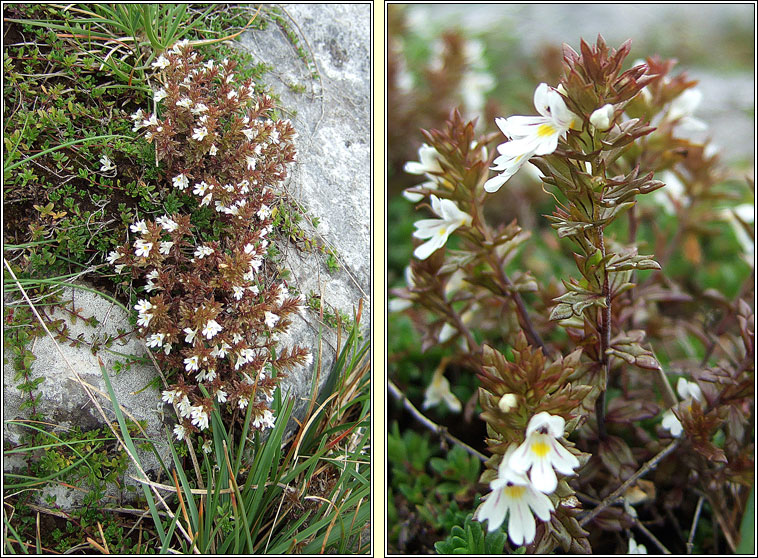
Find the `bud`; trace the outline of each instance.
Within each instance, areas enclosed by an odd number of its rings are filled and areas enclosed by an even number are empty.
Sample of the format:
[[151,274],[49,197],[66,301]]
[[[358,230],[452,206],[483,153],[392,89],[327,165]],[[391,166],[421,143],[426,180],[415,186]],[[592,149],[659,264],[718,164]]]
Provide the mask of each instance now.
[[602,107],[594,111],[590,117],[590,123],[597,129],[603,131],[609,129],[614,115],[614,108],[612,104],[607,104]]
[[498,403],[499,409],[504,413],[508,413],[516,407],[518,401],[516,395],[509,393],[502,395]]

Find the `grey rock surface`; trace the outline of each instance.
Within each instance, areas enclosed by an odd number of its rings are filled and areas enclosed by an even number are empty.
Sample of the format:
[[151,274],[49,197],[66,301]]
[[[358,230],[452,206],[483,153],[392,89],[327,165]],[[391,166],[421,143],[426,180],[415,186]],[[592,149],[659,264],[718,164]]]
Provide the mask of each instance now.
[[[340,311],[351,318],[363,298],[361,327],[366,340],[370,335],[370,206],[371,195],[370,146],[370,5],[302,5],[283,5],[283,12],[309,54],[310,61],[306,63],[280,27],[273,23],[264,31],[247,32],[237,44],[274,69],[267,77],[271,89],[280,96],[283,116],[291,118],[299,136],[296,142],[298,154],[284,189],[307,210],[306,218],[319,217],[319,227],[305,226],[306,232],[335,250],[340,263],[339,271],[329,272],[323,253],[303,252],[291,245],[278,245],[283,255],[283,266],[292,272],[288,283],[304,294],[315,293],[321,295],[325,312]],[[77,423],[85,430],[102,425],[102,421],[50,338],[40,338],[31,349],[37,357],[33,369],[35,375],[43,375],[41,411],[62,429]],[[296,398],[296,416],[302,417],[308,404],[320,344],[322,363],[318,386],[324,386],[336,356],[337,334],[329,327],[319,323],[318,313],[308,309],[304,318],[295,315],[290,331],[280,339],[280,349],[296,344],[312,349],[315,364],[290,374],[282,383],[282,392]],[[120,403],[138,420],[147,420],[149,438],[156,441],[165,462],[171,463],[161,418],[156,408],[161,394],[152,388],[141,391],[157,374],[152,364],[132,364],[130,370],[111,376]],[[71,337],[82,334],[87,341],[120,328],[131,330],[126,313],[99,295],[76,290],[73,299],[85,317],[94,315],[102,324],[94,331],[80,321],[70,324]],[[97,358],[87,346],[76,348],[59,344],[71,365],[84,380],[106,393]],[[5,419],[29,417],[20,407],[24,397],[17,387],[11,362],[4,364]],[[146,348],[133,334],[111,349],[127,354],[144,355]],[[3,438],[8,442],[17,442],[21,433],[17,425],[6,425]],[[110,371],[117,357],[103,349],[98,352]],[[57,493],[58,504],[72,506],[79,500]],[[146,471],[157,474],[158,462],[145,459]],[[289,85],[305,85],[305,93],[296,93]],[[6,467],[21,465],[20,459],[6,460]],[[166,412],[166,421],[173,426],[172,412]],[[315,68],[319,78],[310,77]]]
[[[84,432],[107,424],[81,382],[93,387],[92,391],[110,423],[116,420],[98,360],[101,358],[108,372],[117,399],[123,410],[135,420],[146,422],[145,433],[165,462],[172,462],[163,423],[157,406],[160,401],[160,392],[149,385],[157,373],[152,365],[131,364],[129,369],[114,373],[115,361],[126,361],[115,352],[137,358],[145,356],[144,344],[132,334],[113,342],[109,350],[103,347],[93,353],[91,349],[93,343],[117,337],[119,329],[131,331],[128,316],[119,306],[95,293],[67,287],[61,294],[65,307],[85,318],[95,316],[100,324],[95,327],[88,326],[82,319],[72,319],[72,313],[56,308],[49,313],[52,320],[63,319],[67,326],[66,339],[58,340],[49,335],[37,338],[30,348],[36,357],[31,366],[31,379],[43,377],[35,393],[41,395],[37,409],[47,421],[56,424],[51,433],[59,435],[78,425]],[[20,407],[29,396],[18,389],[19,382],[14,379],[15,372],[10,355],[6,354],[3,369],[3,414],[5,422],[3,431],[4,443],[19,444],[25,427],[13,420],[28,418],[30,411]],[[137,450],[144,471],[154,480],[161,467],[153,452]],[[61,486],[54,495],[59,506],[69,508],[81,500],[81,495]],[[136,465],[130,464],[124,479],[125,485],[140,486],[130,476],[140,477]],[[5,471],[17,468],[23,464],[23,458],[17,454],[15,459],[5,462]],[[107,497],[116,501],[127,498],[129,493],[119,494],[110,486]],[[72,346],[72,339],[83,342],[78,346]],[[22,301],[14,304],[27,304]]]
[[[238,44],[257,60],[273,67],[264,77],[267,87],[280,98],[283,112],[290,117],[298,133],[296,141],[297,161],[284,188],[305,209],[306,233],[335,249],[340,266],[337,272],[329,272],[324,255],[301,252],[292,245],[280,246],[285,256],[285,265],[291,271],[294,284],[302,294],[316,293],[321,297],[325,312],[339,311],[352,318],[363,298],[361,329],[366,339],[369,335],[370,317],[371,244],[370,233],[371,185],[370,132],[371,115],[370,92],[370,5],[306,4],[281,4],[282,16],[290,30],[296,33],[300,45],[307,54],[307,60],[303,60],[281,26],[271,22],[266,30],[244,33]],[[282,341],[284,345],[309,343],[315,358],[318,352],[318,335],[321,328],[322,370],[329,371],[335,358],[337,337],[330,328],[320,325],[316,316],[311,311],[304,322],[296,323]],[[282,382],[282,392],[289,391],[297,400],[295,414],[301,416],[308,404],[312,375],[291,375]],[[324,385],[329,375],[321,374],[319,388]],[[310,226],[312,216],[320,219],[317,227]]]

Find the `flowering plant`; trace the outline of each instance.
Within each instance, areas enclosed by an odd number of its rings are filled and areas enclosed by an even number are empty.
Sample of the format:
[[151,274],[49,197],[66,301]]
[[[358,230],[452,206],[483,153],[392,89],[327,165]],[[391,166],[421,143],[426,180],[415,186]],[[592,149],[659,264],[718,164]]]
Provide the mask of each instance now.
[[146,137],[155,144],[157,160],[163,163],[165,180],[182,195],[195,199],[195,206],[212,208],[210,220],[218,236],[212,239],[193,225],[191,216],[173,213],[133,223],[129,229],[137,238],[108,255],[119,274],[128,268],[133,278],[145,278],[144,295],[136,304],[139,328],[163,369],[178,378],[163,394],[163,401],[176,405],[181,421],[174,430],[177,439],[208,428],[213,401],[226,404],[236,415],[252,406],[252,427],[261,431],[275,424],[270,404],[277,384],[288,368],[311,365],[312,357],[307,349],[296,346],[278,352],[277,338],[289,328],[292,314],[304,311],[304,297],[292,295],[284,283],[271,281],[264,264],[272,225],[270,208],[274,199],[273,187],[285,178],[288,164],[294,161],[294,129],[289,121],[270,119],[275,105],[270,97],[256,94],[251,79],[236,86],[234,79],[235,61],[204,62],[184,41],[160,56],[152,65],[160,71],[163,85],[153,96],[157,112],[144,114],[141,108],[133,117],[135,130],[145,129]]
[[[596,552],[597,532],[605,529],[619,531],[641,526],[633,506],[643,501],[631,495],[651,470],[669,471],[684,465],[701,493],[717,510],[733,499],[741,503],[746,491],[730,492],[729,483],[749,484],[753,447],[745,431],[751,423],[754,340],[749,283],[732,303],[719,298],[729,309],[717,333],[724,341],[717,343],[706,327],[674,314],[673,305],[692,302],[710,306],[717,295],[688,291],[687,279],[666,277],[664,270],[682,238],[698,230],[693,218],[722,219],[712,202],[730,198],[717,188],[724,176],[712,147],[692,134],[702,126],[691,114],[698,97],[686,75],[671,76],[673,62],[649,58],[622,69],[631,44],[611,50],[599,36],[596,46],[581,42],[579,53],[564,45],[562,77],[555,86],[538,84],[533,99],[538,116],[514,116],[494,119],[500,133],[475,136],[474,125],[454,110],[443,128],[426,131],[419,162],[406,165],[407,172],[426,177],[426,182],[405,190],[405,197],[424,208],[428,199],[438,219],[418,221],[416,237],[429,240],[417,246],[406,274],[406,287],[393,290],[392,309],[409,313],[422,336],[422,349],[445,344],[454,354],[445,358],[463,372],[474,370],[480,383],[478,398],[490,453],[480,482],[489,489],[474,516],[492,531],[506,524],[511,543],[529,546],[529,552],[547,553],[560,545],[566,552]],[[530,237],[516,222],[492,224],[497,199],[509,200],[506,186],[521,169],[530,168],[557,204],[547,219],[559,238],[571,243],[576,276],[545,281],[517,265],[520,250]],[[668,170],[682,180],[685,200],[675,200],[683,221],[671,244],[662,238],[651,255],[641,240],[642,223],[655,222],[655,193],[668,185],[656,178]],[[671,343],[685,330],[704,342],[704,359],[671,370]],[[694,508],[685,479],[662,478],[656,477],[661,490],[678,496],[680,505]],[[449,384],[437,369],[433,380],[435,402],[451,401]],[[672,391],[669,373],[679,375],[680,404]],[[474,398],[464,406],[464,417],[473,415]],[[592,533],[584,529],[591,523],[601,528]],[[490,146],[498,137],[502,140],[494,153]],[[620,497],[626,508],[614,508]]]

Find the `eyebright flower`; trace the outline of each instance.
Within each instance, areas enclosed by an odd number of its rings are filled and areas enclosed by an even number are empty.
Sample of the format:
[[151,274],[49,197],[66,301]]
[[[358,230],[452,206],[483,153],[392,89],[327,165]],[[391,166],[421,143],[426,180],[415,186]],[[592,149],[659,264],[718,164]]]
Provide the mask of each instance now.
[[193,343],[194,340],[196,335],[196,330],[194,329],[189,328],[185,328],[184,327],[183,332],[187,334],[185,338],[185,342],[188,343]]
[[159,252],[164,255],[168,255],[174,243],[175,242],[167,241],[161,241],[160,246]]
[[203,443],[202,447],[202,451],[207,454],[210,454],[212,451],[211,442],[210,438]]
[[196,354],[195,356],[189,357],[184,359],[185,369],[189,372],[199,370],[199,358]]
[[223,329],[216,321],[212,319],[207,322],[202,330],[202,334],[208,339],[212,338]]
[[424,261],[434,252],[444,246],[450,234],[461,226],[470,226],[472,222],[472,217],[458,208],[452,200],[445,199],[441,200],[435,195],[431,195],[432,210],[442,219],[426,219],[415,222],[415,226],[418,230],[413,233],[414,237],[422,239],[431,239],[415,249],[414,256]]
[[155,103],[157,103],[167,97],[167,94],[166,89],[162,88],[155,92],[154,93],[153,98]]
[[531,418],[527,427],[525,440],[514,452],[510,459],[509,465],[515,472],[525,473],[531,468],[530,479],[536,489],[547,494],[552,493],[557,488],[557,478],[553,469],[567,475],[574,474],[573,469],[579,466],[579,460],[556,440],[564,435],[565,420],[559,416],[553,416],[546,412],[541,412]]
[[177,400],[181,393],[175,390],[164,390],[162,393],[162,399],[165,403],[172,404]]
[[268,428],[272,428],[275,424],[274,420],[274,416],[272,412],[267,408],[261,416],[257,416],[253,419],[252,426],[254,427],[263,429]]
[[406,162],[404,166],[404,171],[410,174],[425,175],[434,181],[434,176],[429,173],[442,172],[442,168],[439,163],[441,157],[438,151],[434,148],[424,143],[418,150],[419,158],[419,162],[413,161]]
[[153,306],[149,301],[145,300],[140,300],[134,307],[139,313],[138,317],[137,324],[144,327],[148,327],[149,323],[153,316],[149,311]]
[[173,432],[177,439],[179,441],[183,440],[187,435],[187,431],[185,427],[181,424],[176,424],[174,428]]
[[196,249],[194,253],[194,257],[201,259],[214,253],[214,249],[210,247],[206,246],[201,246]]
[[[700,387],[694,382],[690,382],[680,377],[677,383],[677,392],[682,400],[687,404],[691,404],[694,399],[699,402],[703,403],[703,396]],[[670,408],[663,414],[662,426],[671,432],[672,436],[677,437],[681,436],[683,429],[682,424]]]
[[183,97],[178,101],[177,100],[176,105],[180,107],[186,108],[190,108],[193,104],[192,100],[188,97]]
[[244,410],[247,405],[248,405],[249,401],[248,397],[240,396],[238,403],[239,409]]
[[187,395],[183,395],[182,399],[177,403],[177,409],[182,417],[187,418],[191,417],[192,406]]
[[434,374],[431,382],[425,391],[425,397],[423,407],[425,409],[435,406],[444,401],[451,411],[457,413],[461,411],[462,407],[460,402],[450,389],[450,383],[444,375],[443,371],[440,367]]
[[201,141],[207,136],[208,132],[207,128],[204,126],[200,127],[193,130],[193,133],[191,137],[197,141]]
[[148,338],[146,344],[148,347],[153,348],[161,347],[163,345],[163,341],[166,335],[167,334],[161,333],[157,333],[155,334],[151,334]]
[[107,155],[103,155],[99,160],[101,164],[100,171],[102,172],[106,172],[117,169],[116,167]]
[[129,226],[132,233],[140,233],[144,234],[148,232],[147,227],[144,220],[141,220]]
[[174,186],[183,191],[185,189],[189,186],[188,178],[182,173],[174,177],[172,180]]
[[232,287],[233,293],[233,295],[236,300],[241,300],[243,296],[245,289],[244,287],[234,286]]
[[256,214],[260,220],[264,220],[270,216],[271,212],[270,208],[266,205],[262,204],[259,210]]
[[194,114],[199,114],[199,113],[208,111],[208,107],[203,103],[196,103],[192,109],[191,107],[191,112]]
[[217,154],[218,150],[215,144],[212,144],[209,150],[209,155],[214,156]]
[[279,316],[271,312],[267,311],[265,311],[265,323],[269,328],[273,328],[279,320]]
[[534,98],[535,107],[541,116],[512,116],[508,118],[496,118],[496,123],[502,132],[511,141],[498,145],[499,158],[495,158],[492,170],[500,171],[501,174],[488,180],[484,186],[485,192],[494,193],[533,156],[551,154],[557,147],[558,139],[566,134],[569,129],[575,128],[581,120],[568,109],[560,93],[542,82],[535,91]]
[[255,170],[257,162],[255,158],[250,156],[246,156],[247,169],[251,170]]
[[[178,223],[177,223],[167,216],[161,216],[156,219],[156,223],[162,226],[168,233],[172,232],[178,228]],[[182,176],[184,175],[179,175]]]
[[224,390],[220,389],[216,391],[216,397],[219,403],[223,403],[227,401],[228,397],[228,395]]
[[525,474],[514,471],[509,465],[516,450],[515,443],[508,448],[498,467],[498,477],[490,483],[491,492],[475,513],[475,519],[481,522],[488,521],[488,531],[492,532],[498,529],[508,514],[509,518],[507,531],[512,542],[517,545],[529,544],[533,542],[536,532],[536,524],[533,513],[546,522],[550,520],[550,515],[554,508],[553,504],[546,495],[536,490],[529,482]]
[[109,264],[113,265],[122,255],[118,250],[114,251],[111,251],[107,257],[107,260]]
[[191,420],[192,424],[201,430],[208,428],[209,419],[208,415],[203,406],[192,407],[191,416]]
[[170,65],[169,60],[162,54],[150,65],[154,68],[160,69],[164,69]]
[[146,242],[142,239],[138,239],[135,243],[135,255],[139,257],[148,257],[151,250],[153,246],[153,243]]

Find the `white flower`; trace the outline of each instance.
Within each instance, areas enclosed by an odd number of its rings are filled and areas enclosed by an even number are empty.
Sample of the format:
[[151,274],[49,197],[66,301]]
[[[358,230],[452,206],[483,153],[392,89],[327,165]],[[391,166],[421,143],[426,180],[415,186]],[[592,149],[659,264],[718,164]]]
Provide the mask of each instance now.
[[270,216],[271,212],[270,208],[266,205],[262,204],[259,210],[256,214],[260,220],[264,220]]
[[141,121],[144,120],[144,115],[145,117],[143,110],[140,108],[133,114],[129,117],[135,122],[135,126],[139,126],[141,128],[142,126]]
[[161,347],[163,345],[163,341],[166,335],[167,334],[161,333],[157,333],[155,334],[151,334],[148,338],[146,343],[148,347],[153,348]]
[[233,295],[236,300],[241,300],[243,296],[245,289],[244,287],[233,286],[232,288],[233,292]]
[[425,195],[420,193],[412,192],[408,189],[402,191],[402,195],[404,198],[413,203],[416,203],[424,199]]
[[193,343],[194,340],[196,335],[196,329],[187,328],[183,328],[183,332],[187,334],[185,338],[185,342],[188,343]]
[[138,239],[134,244],[135,248],[135,255],[138,257],[148,257],[151,249],[152,249],[153,243],[146,242],[142,239]]
[[277,292],[276,301],[278,306],[281,306],[283,304],[289,293],[287,289],[283,283],[277,284]]
[[647,550],[645,546],[641,544],[638,545],[633,537],[630,537],[629,541],[629,545],[628,554],[647,554]]
[[156,223],[162,226],[168,233],[172,232],[178,228],[178,224],[166,215],[156,218]]
[[279,144],[280,141],[279,136],[280,138],[279,131],[275,129],[273,129],[269,137],[269,141],[274,144]]
[[140,233],[144,234],[148,232],[146,225],[144,220],[141,220],[129,226],[132,233]]
[[195,371],[199,370],[199,357],[196,355],[184,359],[185,368],[187,372]]
[[[691,406],[692,401],[695,400],[701,403],[704,401],[701,389],[696,383],[687,381],[683,377],[679,377],[677,384],[677,392],[687,406]],[[664,413],[662,421],[662,426],[671,432],[672,436],[677,437],[681,436],[683,429],[682,424],[670,408]]]
[[226,82],[227,84],[231,82],[235,74],[231,73],[229,74],[228,74],[225,80],[225,84]]
[[247,169],[251,170],[255,170],[257,162],[255,158],[250,156],[246,156]]
[[546,522],[550,520],[550,515],[554,508],[553,504],[546,495],[536,490],[529,482],[525,474],[514,471],[509,465],[515,451],[515,444],[509,447],[502,459],[498,468],[498,477],[490,483],[491,493],[486,497],[486,501],[476,510],[474,518],[481,522],[488,521],[488,531],[492,532],[498,529],[508,515],[508,534],[513,543],[517,545],[529,544],[533,542],[536,532],[536,524],[533,513]]
[[204,181],[200,181],[202,182],[194,184],[193,194],[198,195],[196,196],[201,196],[205,195],[205,193],[211,186]]
[[224,390],[220,389],[215,394],[217,399],[219,403],[223,403],[227,401],[228,397],[228,395]]
[[173,432],[177,439],[179,441],[183,440],[187,435],[187,431],[185,427],[181,424],[176,424],[174,428]]
[[232,339],[233,343],[238,344],[243,341],[243,337],[238,333],[234,333],[232,337]]
[[279,316],[271,312],[267,311],[265,311],[265,323],[269,328],[273,328],[279,320]]
[[164,255],[168,255],[174,243],[175,242],[167,241],[161,241],[160,246],[159,252]]
[[614,114],[614,108],[612,104],[607,104],[595,110],[590,117],[590,123],[597,129],[601,131],[609,130]]
[[207,413],[201,405],[196,407],[192,407],[191,417],[191,421],[194,426],[198,427],[201,431],[208,428],[209,418]]
[[684,91],[670,103],[669,110],[665,116],[665,120],[676,124],[678,130],[685,133],[698,132],[707,129],[707,125],[700,120],[692,116],[702,99],[702,92],[697,89],[691,88]]
[[174,186],[183,191],[185,189],[189,186],[188,178],[182,173],[173,178],[172,181]]
[[211,247],[205,246],[201,246],[196,249],[194,253],[194,257],[201,259],[214,253],[214,249]]
[[274,420],[274,416],[272,412],[267,408],[261,416],[257,416],[253,419],[252,426],[256,428],[260,428],[263,429],[268,428],[272,428],[275,424]]
[[431,195],[432,210],[442,219],[426,219],[415,222],[415,226],[418,230],[413,233],[414,237],[422,239],[431,239],[415,249],[414,256],[422,260],[426,259],[434,252],[444,246],[450,234],[461,226],[470,226],[472,222],[471,216],[460,210],[452,200],[445,199],[441,200],[435,195]]
[[191,107],[191,112],[194,114],[199,114],[199,113],[208,111],[208,107],[203,103],[196,103],[192,109]]
[[435,406],[444,401],[452,412],[457,413],[461,411],[462,407],[460,402],[456,396],[451,392],[449,382],[443,373],[442,368],[438,368],[434,374],[431,382],[425,391],[425,397],[423,407],[425,409]]
[[242,133],[247,137],[247,139],[251,141],[254,140],[257,135],[254,130],[253,130],[249,128],[244,128],[246,129],[242,129]]
[[192,406],[187,396],[184,394],[182,398],[177,405],[177,408],[181,417],[187,418],[191,416]]
[[169,62],[167,58],[162,54],[150,65],[154,68],[163,69],[164,69],[169,66]]
[[525,473],[531,468],[530,479],[534,487],[538,490],[545,493],[551,493],[557,488],[557,479],[554,468],[560,472],[567,475],[574,474],[572,470],[579,466],[579,460],[559,443],[557,439],[563,436],[565,421],[562,417],[550,415],[546,412],[541,412],[531,418],[527,427],[525,440],[514,452],[509,461],[509,467],[518,472]]
[[568,130],[576,127],[581,120],[566,107],[564,100],[558,92],[543,82],[535,89],[534,100],[535,107],[541,116],[512,116],[508,118],[496,118],[496,123],[505,136],[511,140],[498,146],[499,157],[495,159],[492,169],[502,173],[490,179],[484,185],[484,190],[491,193],[496,191],[534,155],[546,155],[555,151],[559,138],[565,135]]
[[209,205],[212,200],[212,192],[210,192],[204,196],[200,204],[201,207],[207,205]]
[[209,155],[214,156],[217,154],[218,150],[214,143],[212,144],[209,150]]
[[233,90],[231,90],[227,95],[227,99],[230,100],[233,98],[237,97],[237,91]]
[[176,103],[177,106],[187,108],[191,108],[193,104],[192,100],[188,97],[183,97],[178,101]]
[[201,333],[208,339],[212,338],[223,329],[215,320],[211,319],[205,325]]
[[428,173],[438,172],[442,172],[442,168],[439,163],[440,155],[435,148],[424,143],[418,150],[419,156],[419,162],[413,161],[407,162],[404,166],[404,171],[410,174],[423,175],[427,175],[431,177]]
[[212,451],[211,442],[210,438],[203,443],[202,447],[202,451],[207,454],[210,454]]
[[239,409],[244,410],[247,405],[248,405],[249,401],[248,397],[240,396],[238,403]]
[[310,352],[306,354],[304,363],[306,367],[307,366],[310,366],[313,362],[313,356]]
[[207,136],[208,132],[207,128],[204,126],[200,127],[193,130],[193,133],[191,137],[197,141],[201,141]]
[[111,251],[107,257],[107,260],[109,264],[113,265],[122,255],[118,250],[114,251]]
[[189,40],[187,39],[186,39],[178,41],[171,49],[171,52],[175,54],[180,54],[180,49],[185,47],[189,44]]
[[108,172],[116,169],[116,167],[107,155],[102,155],[99,161],[101,162],[100,171],[103,172]]
[[153,306],[149,301],[142,299],[144,300],[139,300],[137,304],[135,304],[134,309],[141,313],[147,312],[149,310],[153,308]]
[[155,92],[154,93],[154,102],[157,103],[167,97],[167,93],[165,89],[166,88],[162,88]]
[[172,404],[176,401],[181,393],[177,391],[173,390],[164,390],[162,393],[162,399],[165,403]]

